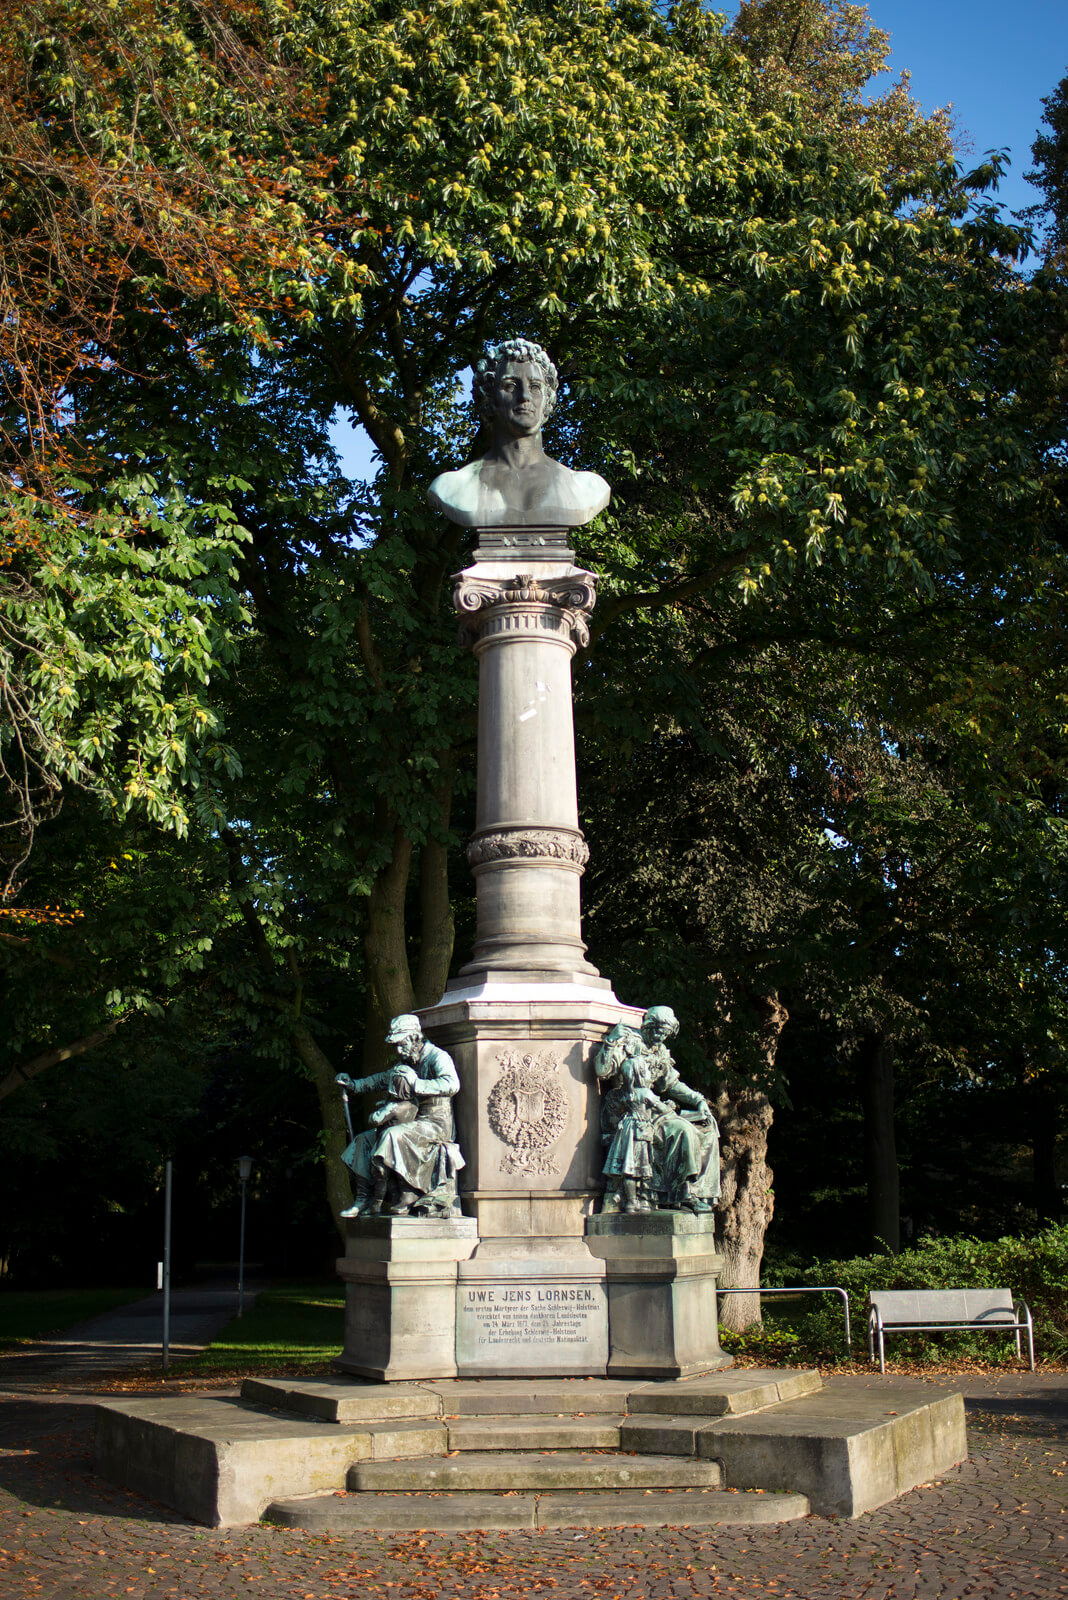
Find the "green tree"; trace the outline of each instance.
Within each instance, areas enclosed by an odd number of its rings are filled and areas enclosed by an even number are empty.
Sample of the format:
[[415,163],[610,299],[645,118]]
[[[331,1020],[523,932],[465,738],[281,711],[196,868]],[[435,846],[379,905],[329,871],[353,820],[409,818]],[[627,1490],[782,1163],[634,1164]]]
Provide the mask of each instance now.
[[[205,577],[204,597],[235,655],[207,702],[238,759],[190,771],[190,811],[215,889],[198,959],[224,970],[265,1043],[292,1051],[316,1081],[326,1129],[332,1203],[340,1199],[337,1012],[364,1004],[366,1060],[374,1066],[385,1017],[440,994],[453,954],[453,901],[467,891],[448,846],[471,780],[474,670],[454,646],[446,580],[462,561],[461,534],[425,509],[424,483],[476,443],[454,377],[491,337],[531,331],[563,355],[569,395],[554,444],[577,465],[601,466],[619,487],[613,515],[588,532],[582,555],[606,575],[593,652],[576,667],[582,717],[637,739],[649,722],[649,684],[665,685],[686,729],[701,709],[700,676],[768,619],[761,595],[821,583],[816,617],[792,617],[799,641],[850,625],[859,611],[949,585],[965,555],[995,571],[1005,547],[1037,539],[1034,318],[1054,315],[1048,293],[1018,280],[1004,257],[1018,242],[976,198],[988,172],[968,181],[937,160],[908,171],[870,172],[819,130],[801,95],[764,96],[760,75],[700,7],[579,5],[436,3],[425,9],[302,0],[276,13],[279,68],[307,116],[276,125],[253,95],[225,120],[210,94],[200,105],[197,139],[260,186],[265,223],[284,222],[294,252],[249,278],[259,295],[255,330],[215,297],[168,283],[165,318],[131,305],[122,327],[132,358],[99,374],[83,396],[76,427],[101,465],[136,456],[145,477],[233,520],[237,550]],[[344,483],[328,440],[328,423],[340,407],[368,432],[382,467],[370,494]],[[172,7],[167,23],[209,74],[197,10]],[[116,83],[108,125],[136,119],[137,76]],[[775,991],[752,988],[760,1039],[776,1026]],[[56,136],[86,140],[97,111],[80,105]],[[119,1012],[142,990],[132,978],[107,993]],[[47,80],[34,87],[46,116],[60,91]]]
[[948,107],[926,115],[911,95],[909,71],[904,71],[884,94],[872,93],[873,81],[887,72],[891,34],[871,24],[868,7],[841,0],[742,0],[728,36],[759,69],[759,102],[775,107],[795,97],[826,132],[838,151],[851,155],[861,167],[883,177],[895,176],[931,161],[952,158],[952,127]]
[[[822,567],[731,610],[729,590],[707,596],[686,622],[628,620],[624,638],[602,644],[640,662],[650,731],[617,718],[610,743],[591,742],[583,790],[595,796],[587,905],[594,947],[635,999],[654,991],[678,1006],[702,1045],[712,1086],[730,1086],[719,1105],[732,1166],[752,1175],[749,1193],[723,1221],[730,1282],[755,1282],[772,1187],[763,1160],[773,1106],[800,1092],[805,1050],[793,1044],[782,1067],[775,1049],[783,1006],[823,1042],[810,1052],[811,1071],[822,1071],[828,1052],[853,1061],[847,1098],[866,1105],[862,1180],[868,1192],[872,1236],[896,1246],[899,1220],[893,1061],[923,1055],[922,1075],[950,1089],[986,1081],[1006,1048],[1049,1055],[1042,1027],[1056,1039],[1066,841],[1063,825],[1064,739],[1060,588],[1027,551],[1017,551],[986,575],[973,553],[926,591]],[[734,1300],[725,1314],[738,1319],[751,1309]],[[1046,1021],[1023,991],[1043,995]],[[667,667],[676,641],[680,646],[674,682]]]
[[1046,247],[1050,256],[1064,261],[1068,248],[1068,73],[1043,101],[1045,131],[1040,129],[1032,146],[1032,156],[1036,167],[1025,176],[1043,193],[1043,203],[1031,208],[1028,214],[1032,220],[1043,226]]
[[118,368],[149,386],[160,377],[140,364],[138,322],[157,323],[183,343],[172,314],[178,302],[204,303],[256,340],[268,266],[299,270],[309,251],[295,248],[277,212],[278,180],[259,178],[232,150],[224,127],[239,112],[290,130],[301,120],[297,98],[279,85],[273,8],[100,5],[75,0],[4,0],[0,8],[0,451],[5,490],[0,507],[0,889],[7,898],[31,849],[37,820],[53,811],[70,783],[86,784],[124,812],[133,807],[180,833],[188,826],[189,797],[206,771],[233,769],[234,756],[220,741],[208,684],[230,659],[231,630],[242,614],[232,581],[236,538],[229,471],[207,469],[191,503],[160,439],[149,470],[139,437],[99,439],[85,423],[86,399],[98,378]]

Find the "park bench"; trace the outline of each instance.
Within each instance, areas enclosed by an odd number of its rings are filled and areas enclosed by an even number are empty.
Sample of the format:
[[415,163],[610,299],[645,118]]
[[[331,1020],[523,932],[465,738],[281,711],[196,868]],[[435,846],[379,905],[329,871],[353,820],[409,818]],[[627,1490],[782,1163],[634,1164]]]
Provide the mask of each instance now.
[[1031,1371],[1035,1370],[1032,1315],[1026,1304],[1014,1300],[1009,1289],[971,1289],[889,1290],[869,1291],[869,1358],[874,1362],[876,1342],[878,1346],[880,1372],[885,1373],[885,1336],[890,1333],[957,1330],[968,1331],[1015,1332],[1017,1358],[1022,1357],[1020,1331],[1026,1331]]

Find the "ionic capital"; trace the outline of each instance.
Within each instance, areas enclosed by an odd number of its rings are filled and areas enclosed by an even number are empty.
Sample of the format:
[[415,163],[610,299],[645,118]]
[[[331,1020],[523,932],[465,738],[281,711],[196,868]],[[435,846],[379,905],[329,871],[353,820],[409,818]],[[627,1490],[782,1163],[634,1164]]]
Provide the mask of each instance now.
[[594,574],[577,570],[568,576],[547,578],[521,573],[497,580],[459,573],[453,591],[454,605],[461,619],[460,638],[462,644],[470,646],[499,634],[541,631],[565,636],[572,649],[587,644],[589,639],[588,617],[596,602],[596,579]]

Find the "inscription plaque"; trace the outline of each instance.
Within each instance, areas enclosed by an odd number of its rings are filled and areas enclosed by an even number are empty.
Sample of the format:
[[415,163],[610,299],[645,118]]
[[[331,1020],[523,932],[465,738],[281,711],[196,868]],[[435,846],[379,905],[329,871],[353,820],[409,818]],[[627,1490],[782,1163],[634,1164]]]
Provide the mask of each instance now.
[[603,1281],[539,1281],[523,1283],[463,1284],[457,1288],[457,1361],[461,1375],[481,1370],[558,1373],[604,1371],[607,1360],[607,1297]]

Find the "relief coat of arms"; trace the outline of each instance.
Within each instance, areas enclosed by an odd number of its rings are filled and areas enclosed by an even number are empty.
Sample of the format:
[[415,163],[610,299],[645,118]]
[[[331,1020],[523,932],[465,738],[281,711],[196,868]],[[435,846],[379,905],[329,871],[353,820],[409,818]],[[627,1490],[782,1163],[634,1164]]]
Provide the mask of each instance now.
[[496,1054],[501,1070],[488,1098],[488,1120],[495,1134],[509,1149],[502,1155],[499,1170],[508,1174],[550,1175],[560,1172],[559,1162],[552,1149],[565,1128],[569,1110],[568,1098],[560,1080],[560,1062],[553,1051],[532,1052],[501,1050]]

